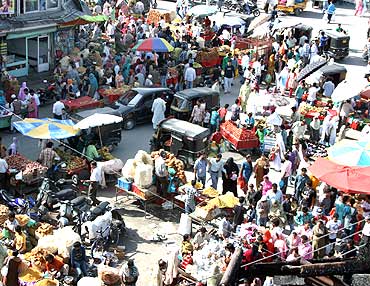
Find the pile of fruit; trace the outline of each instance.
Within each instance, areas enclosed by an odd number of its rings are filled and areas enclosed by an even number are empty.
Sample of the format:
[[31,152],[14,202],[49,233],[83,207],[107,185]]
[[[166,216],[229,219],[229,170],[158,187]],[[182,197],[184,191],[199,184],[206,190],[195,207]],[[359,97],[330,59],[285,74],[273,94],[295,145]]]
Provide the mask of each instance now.
[[32,174],[33,174],[35,170],[46,170],[48,169],[40,164],[40,163],[32,161],[19,154],[15,154],[17,155],[12,155],[7,157],[6,160],[10,169],[15,169],[19,171],[23,171],[23,175]]
[[211,198],[215,198],[215,197],[219,196],[219,192],[212,187],[209,187],[205,188],[202,192],[202,194],[206,196]]
[[4,205],[0,204],[0,224],[3,225],[4,223],[8,218],[9,212],[10,212],[8,207]]
[[[175,157],[175,155],[168,152],[166,152],[166,156],[165,163],[168,168],[172,168],[175,169],[176,173],[176,175],[181,181],[181,182],[185,184],[186,182],[185,167],[183,162]],[[155,151],[151,153],[151,156],[154,160],[157,156],[161,156],[160,155],[161,150],[157,151]]]
[[130,87],[126,85],[125,85],[120,88],[115,88],[105,89],[99,90],[102,96],[117,95],[122,95],[127,91],[131,88]]
[[155,24],[160,22],[162,16],[166,23],[171,23],[174,17],[173,13],[166,12],[164,13],[159,10],[153,9],[151,9],[148,14],[147,18],[147,22],[148,24],[155,23]]
[[29,284],[26,282],[34,282],[40,280],[42,277],[42,273],[39,271],[35,269],[31,268],[27,268],[26,270],[22,271],[19,275],[19,279],[23,285],[25,284]]
[[67,166],[66,167],[67,172],[74,171],[72,170],[80,169],[86,167],[86,163],[85,160],[77,156],[75,156],[67,152],[64,152],[63,150],[56,148],[55,150],[59,157],[65,162]]
[[324,107],[318,107],[312,106],[308,104],[301,104],[299,110],[300,114],[303,116],[304,116],[309,113],[317,113],[321,115],[325,115],[326,112]]
[[235,123],[229,120],[220,125],[220,129],[221,135],[233,145],[237,150],[240,149],[245,149],[256,148],[260,145],[258,139],[254,133],[250,130],[248,130],[244,128],[238,128],[235,124]]
[[30,218],[29,216],[22,214],[17,214],[15,217],[18,223],[21,227],[25,226],[29,222]]
[[35,248],[31,250],[31,251],[24,254],[24,258],[25,260],[30,262],[41,271],[45,270],[45,266],[46,262],[44,257],[49,254],[50,254],[49,251],[39,247],[35,247]]
[[52,225],[51,225],[47,223],[41,223],[35,232],[35,234],[39,237],[44,237],[44,236],[53,234],[53,229]]
[[101,156],[104,161],[107,161],[115,159],[115,157],[109,152],[109,148],[105,146],[104,146],[99,150],[98,151],[99,155]]
[[202,51],[198,52],[196,58],[196,62],[197,62],[204,66],[208,66],[207,63],[211,64],[212,63],[217,63],[219,58],[219,55],[218,48],[213,48],[209,49],[203,49]]

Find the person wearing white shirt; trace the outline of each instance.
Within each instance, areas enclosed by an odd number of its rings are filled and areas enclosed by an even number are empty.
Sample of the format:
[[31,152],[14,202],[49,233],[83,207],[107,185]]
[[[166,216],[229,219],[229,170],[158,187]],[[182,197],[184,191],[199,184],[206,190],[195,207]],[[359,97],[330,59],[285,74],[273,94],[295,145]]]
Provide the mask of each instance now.
[[307,36],[303,34],[299,39],[299,45],[302,46],[303,46],[306,40],[308,40],[308,37]]
[[241,64],[242,64],[243,71],[246,71],[244,70],[248,69],[250,60],[249,53],[248,51],[247,53],[243,55]]
[[325,83],[324,83],[322,88],[323,88],[324,92],[323,90],[323,95],[330,98],[335,88],[335,86],[333,82],[332,82],[330,78],[328,78]]
[[197,25],[196,21],[193,25],[192,30],[192,37],[195,38],[201,37],[200,36],[200,34],[201,28]]
[[307,102],[311,105],[313,106],[315,101],[316,101],[317,97],[317,93],[320,89],[317,85],[317,83],[314,83],[313,86],[311,86],[308,90]]
[[186,84],[186,89],[193,88],[193,82],[196,78],[196,72],[194,68],[192,63],[190,63],[188,69],[187,67],[185,73],[184,77]]
[[53,105],[52,112],[54,116],[55,119],[62,119],[63,109],[65,109],[65,105],[60,101],[60,96],[58,96],[56,97],[56,101]]
[[7,172],[8,168],[8,165],[5,159],[4,158],[0,158],[0,189],[5,189],[7,184],[6,183],[7,178],[6,177]]
[[225,40],[230,40],[231,36],[230,32],[226,29],[225,28],[222,32],[222,38]]
[[285,160],[282,165],[280,174],[281,176],[281,180],[284,184],[283,186],[279,186],[281,187],[281,191],[285,194],[288,184],[288,180],[292,173],[292,163],[289,159],[289,155],[285,155]]
[[360,245],[367,244],[369,243],[370,239],[370,215],[369,215],[365,217],[366,222],[365,223],[362,232],[362,237]]
[[97,167],[97,163],[94,161],[93,161],[90,163],[91,171],[89,182],[90,183],[88,191],[88,196],[92,201],[94,205],[97,205],[101,202],[96,198],[99,185],[102,180],[102,178],[101,169]]
[[259,84],[260,80],[262,71],[261,66],[261,64],[259,60],[255,60],[257,61],[253,62],[252,68],[254,69],[255,73],[256,79],[258,82]]
[[114,37],[115,30],[115,26],[113,25],[112,20],[109,20],[109,21],[106,27],[106,34],[112,38]]

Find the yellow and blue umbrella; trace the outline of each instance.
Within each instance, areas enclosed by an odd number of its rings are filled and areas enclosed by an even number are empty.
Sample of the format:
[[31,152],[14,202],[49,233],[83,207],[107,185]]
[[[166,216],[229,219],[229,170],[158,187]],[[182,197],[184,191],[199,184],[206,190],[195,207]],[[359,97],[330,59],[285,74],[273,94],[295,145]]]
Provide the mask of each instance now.
[[42,119],[32,118],[26,118],[26,119],[14,123],[14,127],[21,133],[26,136],[39,139],[63,139],[75,136],[80,130],[72,127],[76,124],[71,120],[62,120],[47,118]]
[[347,141],[341,141],[336,144],[328,149],[328,153],[329,159],[343,165],[350,166],[370,166],[370,141],[355,141],[349,140]]

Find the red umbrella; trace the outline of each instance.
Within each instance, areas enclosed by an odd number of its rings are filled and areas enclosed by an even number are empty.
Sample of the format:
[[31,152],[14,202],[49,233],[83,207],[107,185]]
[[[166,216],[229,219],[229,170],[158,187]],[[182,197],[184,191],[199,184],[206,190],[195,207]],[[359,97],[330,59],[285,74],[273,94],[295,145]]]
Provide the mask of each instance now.
[[361,99],[362,98],[366,100],[370,100],[370,87],[368,87],[366,88],[360,92]]
[[370,180],[370,167],[356,167],[340,165],[331,161],[327,159],[319,158],[315,162],[309,169],[315,177],[331,186],[336,188],[345,192],[351,193],[370,194],[370,188],[369,184]]

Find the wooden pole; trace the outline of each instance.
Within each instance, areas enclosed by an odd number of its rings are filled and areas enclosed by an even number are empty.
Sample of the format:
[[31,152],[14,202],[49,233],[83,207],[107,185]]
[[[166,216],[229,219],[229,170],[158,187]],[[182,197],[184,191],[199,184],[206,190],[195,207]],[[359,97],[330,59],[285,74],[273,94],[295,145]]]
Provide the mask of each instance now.
[[234,285],[235,280],[239,269],[242,258],[243,253],[241,248],[237,248],[232,256],[231,260],[223,276],[219,285],[222,286],[230,286]]

